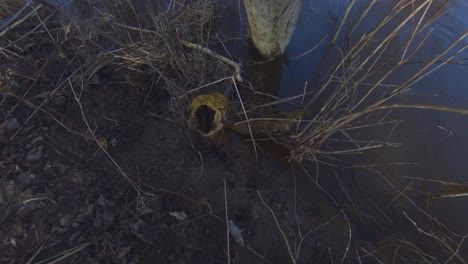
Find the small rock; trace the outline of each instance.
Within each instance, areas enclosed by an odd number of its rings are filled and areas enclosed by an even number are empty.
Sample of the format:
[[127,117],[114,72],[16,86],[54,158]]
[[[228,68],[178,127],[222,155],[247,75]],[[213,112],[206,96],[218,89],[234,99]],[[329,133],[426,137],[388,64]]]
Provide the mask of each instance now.
[[116,250],[115,251],[116,259],[122,259],[126,257],[130,252],[131,247],[120,247]]
[[229,220],[229,230],[234,240],[239,246],[244,247],[245,245],[244,239],[243,238],[241,229],[231,220]]
[[17,242],[15,238],[10,238],[10,242],[13,247],[16,248],[17,246]]
[[24,147],[27,151],[28,150],[32,148],[32,145],[28,143],[24,145],[26,146]]
[[29,172],[24,172],[26,173],[21,173],[17,178],[17,180],[18,184],[23,185],[28,185],[31,181],[35,179],[36,177],[35,175]]
[[19,124],[17,119],[16,118],[13,118],[6,120],[3,125],[4,125],[5,129],[8,131],[13,131],[18,129],[19,128]]
[[42,136],[39,136],[35,138],[31,143],[32,145],[36,145],[40,142],[44,140],[43,139]]
[[33,149],[28,152],[26,159],[26,161],[30,162],[34,162],[40,160],[42,158],[42,154],[43,146],[39,146],[39,147]]
[[146,215],[154,213],[153,212],[153,210],[149,207],[146,204],[146,203],[143,198],[140,198],[139,200],[139,204],[140,204],[137,209],[139,216],[142,216]]
[[12,200],[16,192],[16,187],[13,181],[11,180],[9,181],[7,181],[3,182],[3,186],[0,186],[3,190],[0,193],[0,205],[10,203]]
[[9,140],[8,132],[11,132],[18,129],[20,127],[16,118],[12,118],[7,120],[2,124],[0,126],[0,144],[6,144],[10,141]]
[[188,217],[184,211],[179,212],[173,211],[175,212],[169,212],[169,216],[170,215],[176,218],[177,220],[182,221],[187,219]]
[[154,227],[149,225],[141,220],[139,219],[136,223],[131,226],[132,232],[135,235],[141,240],[146,243],[151,244],[154,242],[157,237],[157,233]]
[[117,146],[118,140],[116,138],[112,138],[110,141],[110,144],[113,145],[111,146],[115,148]]
[[65,226],[70,223],[71,219],[71,216],[70,215],[66,215],[62,217],[59,221],[60,225]]

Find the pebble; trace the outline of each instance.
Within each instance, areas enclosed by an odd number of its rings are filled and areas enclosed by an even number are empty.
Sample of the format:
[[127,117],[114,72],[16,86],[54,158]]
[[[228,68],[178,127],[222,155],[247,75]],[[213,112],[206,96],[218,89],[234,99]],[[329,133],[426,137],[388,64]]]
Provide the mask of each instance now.
[[0,144],[7,144],[9,141],[9,137],[7,132],[11,132],[16,130],[19,128],[19,124],[16,118],[12,118],[5,121],[5,122],[0,125]]
[[7,131],[13,131],[19,128],[19,124],[17,119],[16,118],[13,118],[6,120],[4,124],[5,127]]
[[36,138],[32,140],[31,144],[34,145],[35,145],[40,142],[44,140],[43,139],[42,136],[40,136],[36,137]]
[[42,158],[42,153],[43,147],[42,145],[38,147],[30,150],[27,155],[26,160],[26,161],[31,162],[37,161]]
[[112,138],[110,142],[111,145],[113,145],[111,146],[115,148],[117,146],[118,142],[119,141],[115,138]]
[[37,177],[34,174],[27,172],[23,173],[21,173],[17,178],[17,182],[21,185],[27,185]]
[[60,225],[65,226],[70,223],[70,222],[72,218],[70,215],[66,215],[62,217],[59,221]]
[[244,247],[245,245],[245,243],[242,234],[242,230],[231,220],[229,220],[229,230],[235,242],[239,244],[239,246]]

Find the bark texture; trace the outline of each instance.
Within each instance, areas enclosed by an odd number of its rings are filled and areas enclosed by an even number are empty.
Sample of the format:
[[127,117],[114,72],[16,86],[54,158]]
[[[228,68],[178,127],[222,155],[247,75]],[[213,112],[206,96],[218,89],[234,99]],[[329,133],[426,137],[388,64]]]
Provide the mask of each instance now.
[[272,58],[283,53],[288,44],[295,29],[301,6],[302,0],[243,0],[248,18],[250,40],[254,45],[261,55],[267,58]]

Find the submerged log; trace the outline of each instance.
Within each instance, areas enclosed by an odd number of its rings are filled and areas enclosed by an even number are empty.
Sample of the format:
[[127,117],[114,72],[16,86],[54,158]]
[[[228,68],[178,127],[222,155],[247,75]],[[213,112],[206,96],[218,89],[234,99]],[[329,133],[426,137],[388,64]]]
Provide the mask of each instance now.
[[188,122],[191,128],[206,137],[212,137],[224,128],[228,128],[242,135],[267,137],[272,139],[274,138],[289,137],[293,132],[293,128],[297,127],[307,113],[303,110],[289,111],[280,111],[276,110],[271,106],[260,107],[257,109],[249,111],[249,115],[248,119],[244,119],[244,113],[240,112],[227,117],[227,109],[231,106],[229,100],[224,94],[216,93],[210,94],[202,94],[197,96],[191,101],[188,111]]
[[262,56],[268,58],[272,58],[283,53],[288,44],[295,29],[298,17],[300,12],[302,0],[244,0],[244,3],[248,19],[250,40]]

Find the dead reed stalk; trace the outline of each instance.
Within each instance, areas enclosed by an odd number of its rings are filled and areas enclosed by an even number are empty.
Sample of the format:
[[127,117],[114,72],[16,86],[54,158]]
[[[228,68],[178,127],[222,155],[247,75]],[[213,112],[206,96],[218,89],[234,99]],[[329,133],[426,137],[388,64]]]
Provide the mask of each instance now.
[[[334,68],[329,78],[306,104],[305,108],[314,107],[318,109],[307,122],[303,122],[297,133],[291,137],[296,140],[292,145],[292,158],[298,161],[315,159],[329,138],[346,130],[357,126],[360,120],[366,119],[370,114],[380,111],[405,108],[424,109],[449,112],[467,115],[468,110],[440,105],[407,104],[395,103],[394,99],[412,88],[414,84],[452,61],[465,51],[468,45],[462,44],[468,35],[466,32],[454,40],[450,44],[424,63],[409,77],[391,86],[386,85],[396,72],[404,68],[424,46],[425,41],[431,37],[432,30],[428,29],[433,21],[445,11],[438,9],[432,14],[428,11],[433,1],[426,0],[413,7],[409,1],[400,0],[395,2],[392,8],[381,20],[372,31],[352,45],[344,55],[342,59]],[[380,145],[373,143],[362,145],[355,142],[355,148],[347,151],[347,153],[357,153]],[[402,39],[403,45],[396,51],[389,52],[388,48],[390,44],[397,36]],[[383,66],[392,61],[396,62],[389,66]],[[415,25],[411,26],[411,21],[418,21]],[[368,13],[364,12],[359,21]]]

